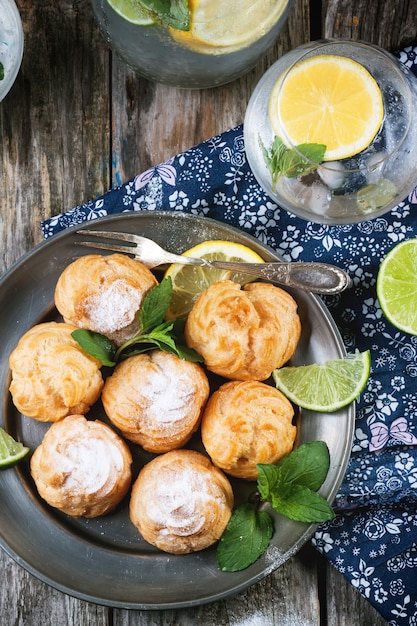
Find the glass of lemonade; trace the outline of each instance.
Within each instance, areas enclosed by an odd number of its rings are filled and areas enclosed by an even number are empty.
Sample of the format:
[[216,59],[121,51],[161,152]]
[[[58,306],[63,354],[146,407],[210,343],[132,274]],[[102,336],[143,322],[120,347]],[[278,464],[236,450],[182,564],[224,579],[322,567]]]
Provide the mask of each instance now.
[[23,31],[20,16],[14,0],[0,0],[0,102],[2,101],[11,88],[16,78],[21,64],[23,53]]
[[278,205],[306,220],[328,224],[349,224],[371,219],[392,209],[408,195],[417,184],[417,80],[410,70],[398,62],[395,57],[378,47],[367,43],[341,40],[324,40],[310,43],[291,51],[276,62],[259,81],[249,102],[244,123],[244,137],[248,161],[259,184]]
[[179,0],[175,3],[168,0],[90,0],[99,25],[111,48],[130,66],[147,79],[184,88],[206,88],[221,85],[233,80],[250,70],[272,45],[285,23],[293,0]]

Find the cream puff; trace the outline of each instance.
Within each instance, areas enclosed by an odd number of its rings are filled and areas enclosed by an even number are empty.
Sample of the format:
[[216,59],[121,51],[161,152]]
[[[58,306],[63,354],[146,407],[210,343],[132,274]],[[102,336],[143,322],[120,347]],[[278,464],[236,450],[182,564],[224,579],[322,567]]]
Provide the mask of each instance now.
[[31,474],[40,495],[48,504],[73,517],[83,516],[89,518],[105,515],[116,508],[126,494],[131,484],[131,470],[132,456],[127,445],[109,426],[99,421],[89,421],[82,415],[71,415],[52,425],[45,435],[43,441],[33,454],[30,462]]
[[213,463],[228,474],[247,480],[256,480],[258,475],[256,464],[274,464],[292,451],[297,429],[292,422],[294,415],[293,406],[283,394],[274,387],[258,381],[231,381],[223,384],[210,398],[203,415],[201,426],[202,442]]
[[199,295],[186,321],[185,334],[187,345],[203,356],[207,369],[223,377],[234,380],[266,380],[271,374],[273,370],[282,366],[291,358],[295,351],[301,334],[301,325],[297,310],[297,303],[288,292],[271,284],[257,282],[248,284],[242,289],[238,284],[231,281],[221,281],[213,284]]
[[218,468],[214,467],[206,456],[193,450],[182,449],[172,451],[154,458],[141,471],[133,486],[130,503],[130,518],[146,541],[163,551],[174,554],[185,554],[205,549],[219,540],[225,529],[231,516],[234,500],[232,488],[228,479]]
[[9,357],[12,380],[9,388],[15,406],[23,414],[41,421],[49,421],[54,422],[70,414],[85,414],[99,397],[104,383],[100,369],[101,365],[100,361],[86,353],[70,335],[77,327],[66,323],[46,322],[34,326],[23,335]]
[[78,258],[64,269],[57,282],[55,290],[55,306],[66,321],[78,327],[94,331],[107,336],[119,346],[133,336],[139,325],[139,313],[144,297],[157,283],[155,276],[144,264],[125,255],[116,253],[111,255],[86,255]]
[[117,365],[112,375],[107,378],[102,393],[103,407],[112,424],[116,426],[127,439],[142,446],[145,450],[159,454],[185,445],[199,426],[203,409],[209,396],[209,383],[206,374],[199,364],[181,359],[173,354],[159,350],[152,351],[130,357]]

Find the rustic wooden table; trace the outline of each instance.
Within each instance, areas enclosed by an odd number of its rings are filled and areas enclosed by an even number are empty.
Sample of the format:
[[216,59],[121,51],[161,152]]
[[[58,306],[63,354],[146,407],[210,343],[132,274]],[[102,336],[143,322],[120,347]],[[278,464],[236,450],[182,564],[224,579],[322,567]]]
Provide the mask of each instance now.
[[[136,76],[110,53],[99,33],[88,0],[17,0],[25,32],[25,50],[22,68],[13,89],[0,105],[0,233],[1,245],[0,274],[42,239],[39,221],[95,197],[115,185],[218,133],[242,122],[250,94],[265,69],[284,52],[311,39],[337,36],[370,41],[391,50],[417,43],[417,2],[409,0],[296,0],[287,25],[269,55],[248,75],[224,87],[199,91],[184,91],[150,83]],[[0,622],[5,626],[100,626],[157,625],[254,626],[383,625],[386,621],[314,550],[307,544],[298,554],[261,582],[236,596],[208,605],[183,610],[151,611],[131,611],[107,608],[73,598],[51,588],[28,573],[0,549]]]

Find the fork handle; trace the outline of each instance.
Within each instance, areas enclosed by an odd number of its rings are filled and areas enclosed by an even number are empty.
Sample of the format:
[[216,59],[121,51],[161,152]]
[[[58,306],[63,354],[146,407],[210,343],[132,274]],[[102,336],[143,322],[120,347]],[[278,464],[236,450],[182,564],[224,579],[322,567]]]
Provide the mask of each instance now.
[[339,267],[328,264],[315,262],[267,263],[235,263],[202,259],[200,265],[237,272],[254,276],[273,282],[320,294],[334,295],[343,291],[351,285],[351,280],[348,274]]

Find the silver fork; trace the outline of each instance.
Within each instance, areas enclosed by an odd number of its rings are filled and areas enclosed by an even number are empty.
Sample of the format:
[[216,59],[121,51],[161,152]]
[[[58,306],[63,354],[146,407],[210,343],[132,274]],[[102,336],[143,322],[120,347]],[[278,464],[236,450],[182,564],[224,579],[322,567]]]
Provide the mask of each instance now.
[[85,229],[76,232],[86,236],[123,241],[121,245],[113,242],[93,241],[80,241],[75,243],[84,246],[129,254],[149,268],[154,268],[161,265],[174,263],[220,269],[246,274],[278,284],[285,285],[320,294],[334,295],[341,292],[351,285],[351,279],[345,271],[333,265],[315,262],[274,262],[256,263],[230,262],[188,257],[168,252],[152,240],[141,236],[128,233],[94,230]]

